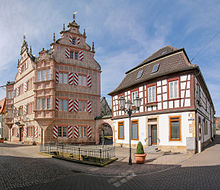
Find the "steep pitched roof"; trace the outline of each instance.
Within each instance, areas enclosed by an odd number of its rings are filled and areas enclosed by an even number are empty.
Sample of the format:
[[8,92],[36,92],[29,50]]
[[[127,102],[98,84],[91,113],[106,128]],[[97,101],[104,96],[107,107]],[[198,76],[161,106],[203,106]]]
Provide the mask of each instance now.
[[[167,47],[162,48],[143,61],[142,63],[130,70],[126,72],[126,76],[125,77],[116,89],[112,91],[109,95],[113,95],[120,91],[121,91],[130,87],[149,80],[166,75],[182,71],[190,70],[194,69],[198,67],[197,65],[191,64],[188,58],[184,49],[177,49],[170,46],[165,46]],[[152,72],[153,69],[156,64],[159,64],[157,72],[153,73]],[[137,78],[138,72],[140,71],[143,70],[143,72],[140,78]]]

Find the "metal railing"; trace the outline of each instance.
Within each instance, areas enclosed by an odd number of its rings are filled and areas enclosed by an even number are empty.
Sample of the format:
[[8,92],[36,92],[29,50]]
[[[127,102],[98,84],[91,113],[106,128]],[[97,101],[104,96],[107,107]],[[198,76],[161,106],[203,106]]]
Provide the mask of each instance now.
[[99,163],[103,163],[109,160],[111,160],[111,158],[115,157],[115,148],[114,146],[106,145],[105,146],[99,145],[79,145],[63,144],[51,143],[47,143],[49,144],[44,144],[40,145],[40,152],[49,153],[47,154],[52,154],[58,157],[63,158],[80,161],[81,162],[86,161]]

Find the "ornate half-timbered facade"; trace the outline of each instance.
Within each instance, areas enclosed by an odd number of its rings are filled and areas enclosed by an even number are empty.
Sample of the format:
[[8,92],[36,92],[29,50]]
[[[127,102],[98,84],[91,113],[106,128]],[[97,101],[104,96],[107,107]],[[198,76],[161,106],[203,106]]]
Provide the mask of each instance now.
[[178,49],[168,46],[159,50],[149,57],[136,67],[126,72],[126,76],[115,90],[110,93],[112,97],[112,112],[114,124],[114,141],[116,145],[122,145],[127,146],[129,142],[129,123],[128,116],[124,111],[119,109],[119,99],[121,95],[127,100],[133,101],[138,95],[141,99],[141,105],[139,110],[133,113],[131,123],[131,142],[134,147],[140,140],[146,147],[151,146],[156,146],[163,150],[184,151],[189,150],[195,152],[202,146],[208,143],[214,135],[214,114],[215,112],[212,100],[205,82],[200,70],[198,66],[190,62],[184,49]]
[[73,22],[69,23],[67,31],[64,24],[61,32],[61,36],[57,41],[54,34],[50,49],[40,51],[38,57],[33,57],[31,49],[29,49],[25,38],[21,50],[21,57],[18,62],[18,71],[14,83],[7,83],[7,91],[8,113],[8,125],[11,128],[12,140],[16,141],[46,143],[44,142],[79,143],[95,143],[95,117],[99,116],[100,112],[100,78],[101,68],[94,58],[95,51],[93,43],[91,48],[86,42],[86,33],[81,34],[79,30],[80,26],[76,23],[74,18]]

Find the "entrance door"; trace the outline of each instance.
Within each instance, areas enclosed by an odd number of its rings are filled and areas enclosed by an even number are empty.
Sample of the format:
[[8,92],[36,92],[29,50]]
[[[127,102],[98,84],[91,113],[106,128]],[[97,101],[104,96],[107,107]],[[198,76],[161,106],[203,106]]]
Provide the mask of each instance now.
[[157,125],[151,125],[151,143],[152,145],[156,145],[157,143]]
[[20,128],[19,129],[19,141],[23,141],[23,127],[22,127]]

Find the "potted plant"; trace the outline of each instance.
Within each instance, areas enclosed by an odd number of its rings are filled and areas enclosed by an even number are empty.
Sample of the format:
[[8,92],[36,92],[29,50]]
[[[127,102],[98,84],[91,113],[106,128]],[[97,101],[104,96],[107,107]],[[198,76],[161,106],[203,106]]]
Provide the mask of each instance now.
[[4,138],[0,138],[0,143],[4,143]]
[[141,142],[138,142],[137,149],[136,148],[136,153],[134,154],[136,162],[136,163],[141,164],[143,164],[145,161],[146,154],[144,152],[143,146]]

